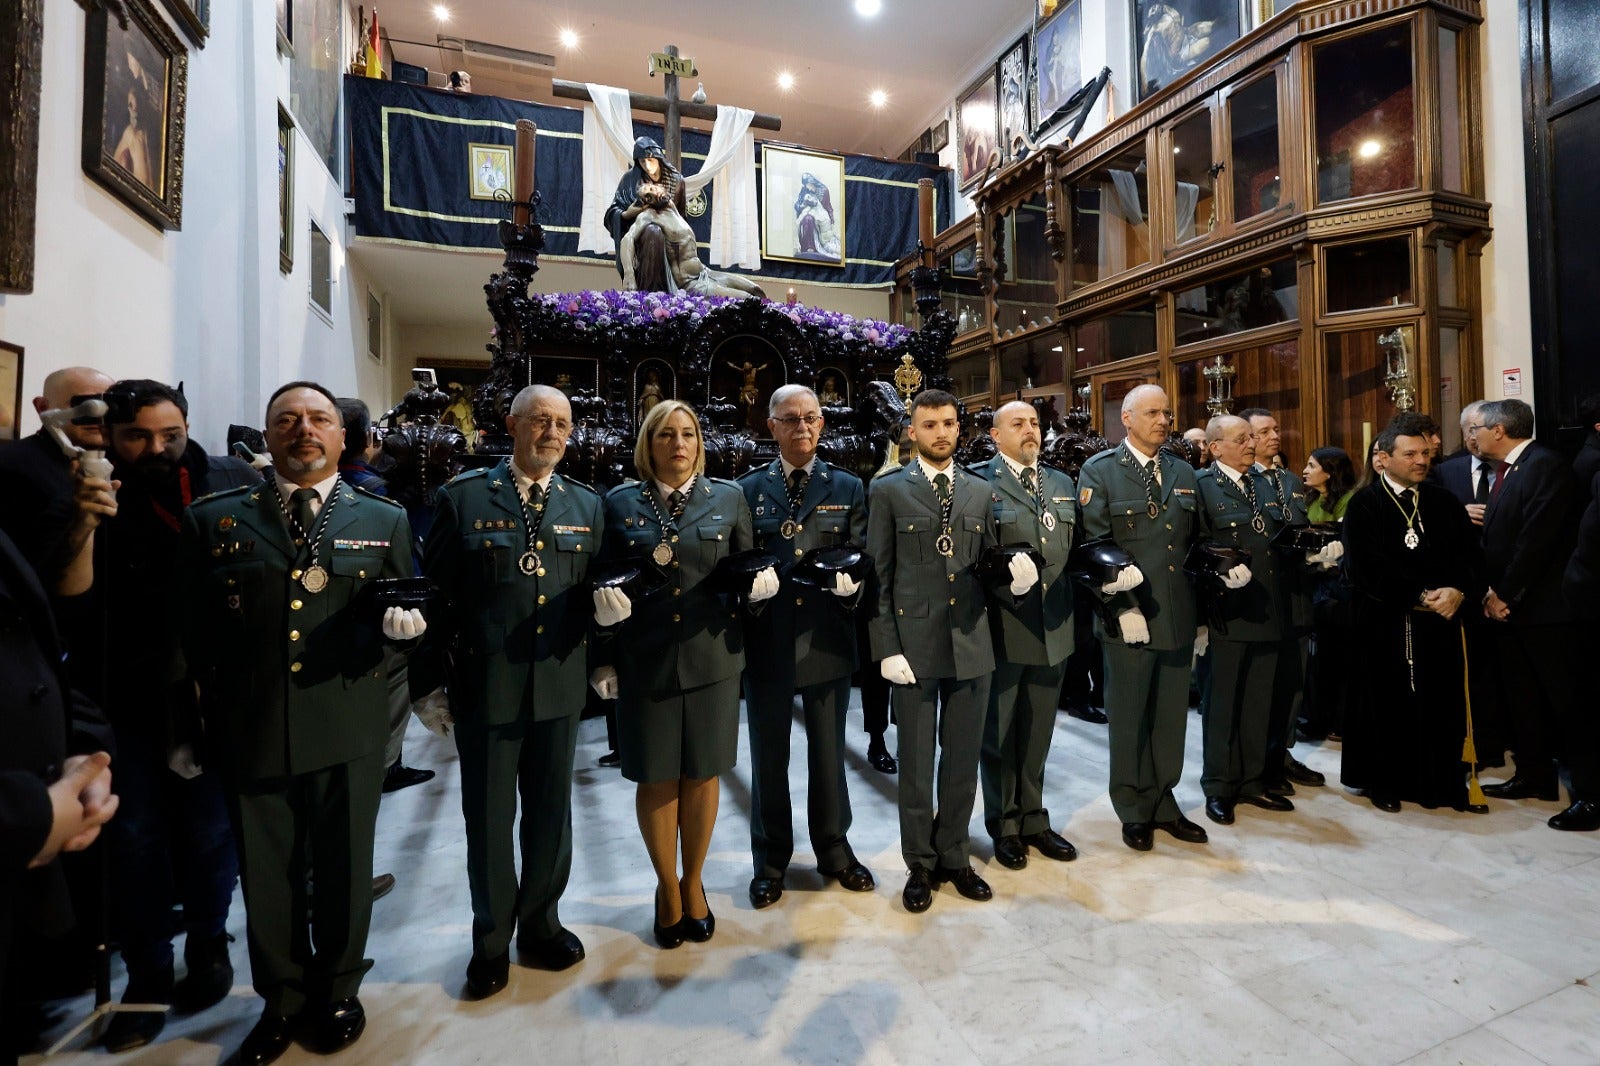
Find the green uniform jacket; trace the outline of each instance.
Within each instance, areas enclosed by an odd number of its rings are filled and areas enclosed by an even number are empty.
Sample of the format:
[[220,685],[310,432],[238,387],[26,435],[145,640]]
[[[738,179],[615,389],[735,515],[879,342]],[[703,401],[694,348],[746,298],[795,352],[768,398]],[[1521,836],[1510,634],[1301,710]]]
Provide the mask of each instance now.
[[[1283,586],[1289,609],[1285,638],[1309,632],[1313,622],[1313,597],[1320,574],[1314,569],[1306,566],[1301,562],[1291,562],[1284,566]],[[1287,524],[1309,523],[1308,494],[1300,478],[1292,472],[1276,468],[1266,468],[1260,472],[1271,487],[1271,498],[1281,504]]]
[[1073,545],[1077,520],[1076,489],[1069,475],[1040,463],[1036,467],[1042,480],[1043,507],[1055,517],[1055,530],[1045,528],[1038,504],[999,454],[988,462],[972,468],[989,482],[999,544],[1029,543],[1040,551],[1046,562],[1038,584],[1018,602],[1008,594],[997,596],[990,606],[989,614],[997,659],[1019,665],[1057,665],[1074,651],[1072,580],[1066,573],[1067,557]]
[[[1145,648],[1164,652],[1192,648],[1197,626],[1194,587],[1182,568],[1188,551],[1201,532],[1194,468],[1163,450],[1157,455],[1162,482],[1156,488],[1157,516],[1149,517],[1145,483],[1127,447],[1119,446],[1096,454],[1085,462],[1078,481],[1084,538],[1094,539],[1110,535],[1117,544],[1132,555],[1145,579],[1136,589],[1107,598],[1111,615],[1136,606],[1146,618],[1151,638]],[[1105,640],[1121,643],[1120,637],[1097,619],[1097,633]]]
[[536,721],[577,715],[585,708],[589,670],[587,648],[594,607],[587,572],[600,547],[604,524],[599,496],[583,484],[552,474],[539,533],[533,547],[542,565],[532,574],[523,574],[517,562],[529,546],[516,480],[507,459],[496,466],[459,475],[439,493],[436,514],[423,551],[423,572],[438,585],[447,602],[431,616],[429,627],[409,666],[412,698],[420,698],[447,681],[453,716],[493,726],[513,723],[527,716]]
[[875,662],[896,654],[905,655],[918,682],[942,677],[965,681],[991,673],[995,665],[993,642],[987,618],[985,591],[973,568],[986,551],[997,544],[988,483],[952,463],[948,469],[954,478],[951,526],[955,552],[948,558],[939,553],[935,542],[941,531],[939,501],[917,461],[873,480],[869,502],[867,549],[873,558],[879,594],[868,629]]
[[185,650],[191,673],[200,682],[207,756],[235,780],[246,781],[301,774],[348,762],[383,749],[390,731],[381,611],[374,602],[356,602],[357,593],[374,578],[412,577],[411,532],[404,510],[394,503],[340,482],[324,532],[319,557],[331,580],[320,593],[303,589],[288,526],[271,484],[233,489],[195,501],[184,516],[182,557],[186,617]]
[[1196,476],[1209,541],[1250,552],[1251,581],[1241,588],[1230,591],[1214,581],[1206,581],[1199,594],[1207,600],[1208,616],[1214,627],[1213,637],[1235,641],[1274,642],[1284,637],[1288,603],[1284,587],[1285,560],[1270,545],[1270,539],[1285,525],[1284,512],[1274,495],[1270,480],[1260,472],[1246,471],[1241,476],[1251,480],[1265,527],[1259,534],[1252,527],[1252,512],[1247,495],[1225,474],[1217,471],[1213,465],[1199,471]]
[[[662,570],[671,587],[649,599],[634,602],[630,618],[608,632],[603,658],[616,666],[621,687],[644,693],[668,693],[700,687],[738,674],[744,665],[743,625],[736,603],[714,590],[705,580],[722,557],[754,547],[750,511],[737,484],[701,475],[696,478],[677,526],[674,562]],[[645,492],[650,491],[645,482],[631,482],[609,490],[604,499],[604,533],[601,555],[605,562],[627,557],[647,559],[657,544],[673,535],[664,531]]]
[[[756,671],[786,658],[794,663],[793,686],[805,687],[851,675],[857,667],[857,645],[851,611],[861,593],[847,601],[828,590],[796,585],[788,576],[798,558],[813,548],[853,544],[864,548],[867,537],[867,513],[864,489],[860,480],[850,473],[831,467],[818,457],[797,511],[791,513],[781,459],[750,471],[738,480],[752,515],[755,544],[779,558],[782,583],[779,594],[745,624],[748,650]],[[788,519],[801,524],[793,539],[782,536],[782,523]]]

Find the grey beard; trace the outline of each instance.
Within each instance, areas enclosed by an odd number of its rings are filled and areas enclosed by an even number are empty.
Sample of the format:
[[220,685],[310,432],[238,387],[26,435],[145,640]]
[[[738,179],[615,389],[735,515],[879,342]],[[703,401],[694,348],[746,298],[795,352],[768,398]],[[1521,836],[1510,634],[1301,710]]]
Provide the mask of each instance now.
[[284,465],[293,473],[309,473],[321,471],[328,463],[328,457],[324,454],[313,460],[307,461],[286,455]]

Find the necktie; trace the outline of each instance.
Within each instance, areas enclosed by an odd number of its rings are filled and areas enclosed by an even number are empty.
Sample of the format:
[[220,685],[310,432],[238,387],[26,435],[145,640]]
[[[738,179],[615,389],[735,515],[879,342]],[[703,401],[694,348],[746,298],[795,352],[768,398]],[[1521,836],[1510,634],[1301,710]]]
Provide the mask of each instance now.
[[1398,497],[1402,504],[1409,506],[1414,498],[1414,493],[1412,489],[1408,488],[1401,491]]
[[291,506],[300,537],[308,540],[316,517],[311,503],[319,498],[317,492],[310,488],[302,488],[294,491],[291,496]]
[[669,494],[668,501],[670,511],[676,516],[683,501],[683,495],[679,490],[674,490]]
[[1497,465],[1493,486],[1490,491],[1491,497],[1497,497],[1503,486],[1505,478],[1512,466],[1509,462],[1502,460]]
[[799,491],[801,485],[805,477],[805,471],[801,468],[796,468],[789,473],[788,482],[788,489],[791,495]]
[[1474,503],[1482,505],[1487,504],[1490,496],[1491,487],[1495,480],[1492,471],[1487,463],[1480,463],[1477,468],[1479,476],[1477,485],[1474,494]]
[[543,506],[544,495],[543,491],[537,482],[530,483],[527,495],[527,501],[529,506],[534,509],[539,509]]
[[934,483],[939,498],[943,501],[950,499],[950,484],[948,476],[941,472],[935,476]]
[[1158,460],[1153,459],[1146,463],[1146,470],[1155,485],[1159,486],[1161,483],[1160,468]]
[[1030,466],[1023,469],[1021,478],[1021,482],[1024,487],[1030,494],[1037,495],[1037,473],[1034,467]]

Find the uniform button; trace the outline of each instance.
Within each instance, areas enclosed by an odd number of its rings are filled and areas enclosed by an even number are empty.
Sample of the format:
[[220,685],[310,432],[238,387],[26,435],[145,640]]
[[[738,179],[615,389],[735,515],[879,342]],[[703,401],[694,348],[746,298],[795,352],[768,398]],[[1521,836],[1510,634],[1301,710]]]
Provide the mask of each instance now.
[[952,597],[949,600],[949,605],[954,606],[956,603],[956,599]]
[[1171,551],[1171,550],[1175,550],[1174,545],[1170,544],[1168,546],[1168,550]]
[[237,580],[233,578],[229,578],[225,580],[228,587],[233,587],[237,585]]
[[487,539],[483,541],[482,547],[486,549],[492,547],[492,541]]
[[542,594],[537,597],[537,604],[544,605],[546,602],[547,597]]
[[542,567],[537,568],[535,572],[537,577],[542,577],[546,576],[546,568]]
[[798,558],[803,556],[803,550],[799,548],[794,548],[794,555]]
[[542,625],[538,625],[536,628],[536,635],[541,635],[544,633],[545,627]]
[[289,631],[289,639],[292,641],[298,641],[301,635],[299,629]]
[[544,543],[541,538],[541,540],[536,540],[535,545],[536,550],[544,550]]
[[947,577],[949,582],[953,583],[955,579],[955,575],[950,573]]
[[681,622],[681,616],[676,613],[672,615],[672,621],[677,622]]
[[1045,536],[1041,536],[1041,544],[1047,544],[1049,539]]
[[299,673],[302,669],[302,663],[295,661],[290,666],[290,673]]
[[362,570],[358,570],[358,578],[364,578],[367,576],[366,572],[363,568]]
[[676,587],[672,589],[673,596],[681,596],[682,589]]
[[802,606],[804,602],[803,597],[797,597],[795,602],[797,606]]
[[303,602],[298,599],[290,600],[290,608],[293,610],[300,610],[303,606]]
[[[290,571],[290,578],[298,581],[301,577],[303,572],[299,569],[294,569]],[[234,583],[230,579],[230,584]]]
[[1170,532],[1173,528],[1172,524],[1168,523],[1166,527]]
[[1175,566],[1169,564],[1168,568],[1169,572],[1175,572]]
[[670,538],[671,543],[676,543],[679,541],[679,537],[677,534],[673,534]]
[[679,560],[674,559],[671,565],[675,569],[679,568]]
[[719,532],[716,536],[716,540],[720,541],[723,539],[723,535]]
[[904,614],[904,610],[902,609],[897,609],[897,614],[903,616]]
[[581,542],[575,545],[575,551],[580,552],[583,550],[583,546]]

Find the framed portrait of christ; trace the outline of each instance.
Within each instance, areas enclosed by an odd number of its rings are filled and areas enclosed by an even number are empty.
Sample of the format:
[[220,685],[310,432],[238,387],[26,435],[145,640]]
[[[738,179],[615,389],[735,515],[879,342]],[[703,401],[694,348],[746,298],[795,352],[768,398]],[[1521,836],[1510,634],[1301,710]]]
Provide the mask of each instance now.
[[988,163],[992,154],[999,151],[998,94],[996,72],[992,67],[970,85],[958,98],[956,108],[957,164],[957,178],[960,188],[965,191],[977,182]]

